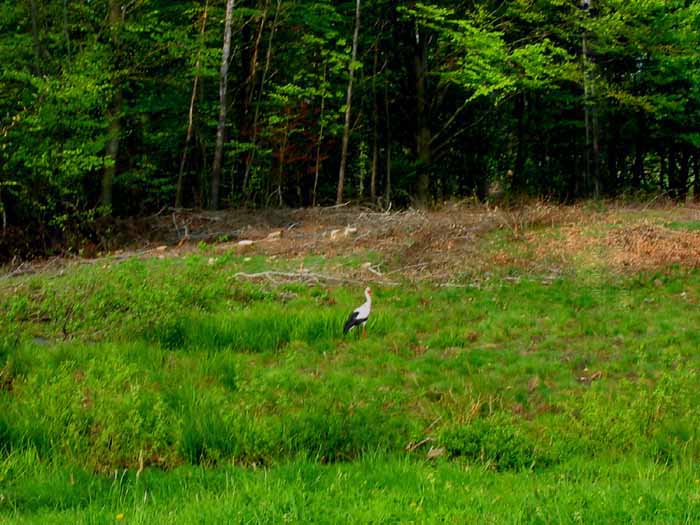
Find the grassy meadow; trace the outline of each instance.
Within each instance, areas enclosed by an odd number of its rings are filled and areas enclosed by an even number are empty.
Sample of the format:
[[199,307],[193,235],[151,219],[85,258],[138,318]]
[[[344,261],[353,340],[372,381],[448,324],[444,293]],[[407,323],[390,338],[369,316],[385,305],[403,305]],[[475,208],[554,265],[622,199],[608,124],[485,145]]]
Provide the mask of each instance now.
[[[511,263],[533,250],[501,227],[474,241],[483,256],[508,261],[485,272],[465,268],[445,282],[409,279],[397,271],[390,279],[371,274],[374,304],[367,337],[342,336],[342,323],[350,310],[362,303],[364,282],[248,279],[236,273],[311,271],[342,276],[369,261],[388,270],[403,263],[379,251],[353,250],[346,254],[273,257],[260,253],[242,254],[205,245],[177,256],[101,260],[0,280],[0,523],[531,523],[697,523],[700,519],[700,387],[700,271],[680,263],[624,272],[576,256],[555,271]],[[560,238],[559,226],[541,227],[543,238]],[[685,229],[678,220],[668,230]]]

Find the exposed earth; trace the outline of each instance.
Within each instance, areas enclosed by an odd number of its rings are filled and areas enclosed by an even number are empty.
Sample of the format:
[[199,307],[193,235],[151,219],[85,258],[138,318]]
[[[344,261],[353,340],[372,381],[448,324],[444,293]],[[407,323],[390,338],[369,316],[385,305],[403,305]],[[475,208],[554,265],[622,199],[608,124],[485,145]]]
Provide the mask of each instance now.
[[[474,279],[496,269],[555,276],[574,267],[623,272],[651,270],[672,264],[688,267],[700,267],[700,205],[677,206],[661,204],[652,207],[639,204],[598,203],[564,206],[539,202],[512,209],[462,203],[448,204],[434,210],[378,211],[361,207],[343,207],[254,211],[171,211],[141,219],[121,221],[100,244],[86,244],[79,254],[22,262],[15,260],[4,268],[1,278],[44,270],[58,269],[71,264],[111,263],[134,257],[175,257],[207,247],[207,253],[221,254],[230,252],[292,259],[315,255],[344,256],[375,253],[375,261],[359,265],[356,269],[339,266],[337,278],[374,280],[389,283],[392,276],[445,283]],[[296,273],[265,276],[281,279],[301,277],[305,270],[302,265]]]

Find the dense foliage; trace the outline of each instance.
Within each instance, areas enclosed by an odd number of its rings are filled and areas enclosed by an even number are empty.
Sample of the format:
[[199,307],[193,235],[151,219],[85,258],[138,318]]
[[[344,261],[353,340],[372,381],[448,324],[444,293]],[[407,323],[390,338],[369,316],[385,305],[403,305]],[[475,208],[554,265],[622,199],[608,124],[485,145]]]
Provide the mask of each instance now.
[[[373,0],[334,2],[327,0],[92,0],[0,0],[0,215],[2,222],[1,252],[6,256],[27,235],[45,241],[60,232],[84,235],[103,217],[144,214],[166,206],[211,207],[288,205],[304,206],[357,198],[402,205],[458,196],[485,197],[494,183],[508,194],[537,194],[563,199],[653,190],[682,200],[694,188],[699,195],[700,128],[700,2],[693,0],[442,0],[431,3]],[[339,171],[346,172],[343,188],[338,192]],[[217,127],[224,139],[217,149]]]

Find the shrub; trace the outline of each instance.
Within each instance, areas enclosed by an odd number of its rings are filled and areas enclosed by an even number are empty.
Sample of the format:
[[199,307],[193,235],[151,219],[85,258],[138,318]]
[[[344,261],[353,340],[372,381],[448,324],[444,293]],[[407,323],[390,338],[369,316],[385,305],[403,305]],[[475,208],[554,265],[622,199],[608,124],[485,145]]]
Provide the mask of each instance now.
[[548,462],[543,454],[538,453],[536,446],[531,440],[519,427],[515,425],[511,417],[502,413],[497,413],[491,416],[474,420],[466,425],[452,426],[446,428],[440,433],[439,441],[452,457],[462,457],[472,461],[490,466],[498,470],[517,470],[525,468],[532,468],[537,465]]

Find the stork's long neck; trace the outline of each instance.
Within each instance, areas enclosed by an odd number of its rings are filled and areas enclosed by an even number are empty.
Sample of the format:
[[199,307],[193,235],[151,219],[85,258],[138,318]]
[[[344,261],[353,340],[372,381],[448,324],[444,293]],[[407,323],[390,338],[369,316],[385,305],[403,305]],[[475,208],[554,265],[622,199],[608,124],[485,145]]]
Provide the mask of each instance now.
[[370,307],[372,302],[371,295],[366,292],[365,291],[366,302],[365,304]]

